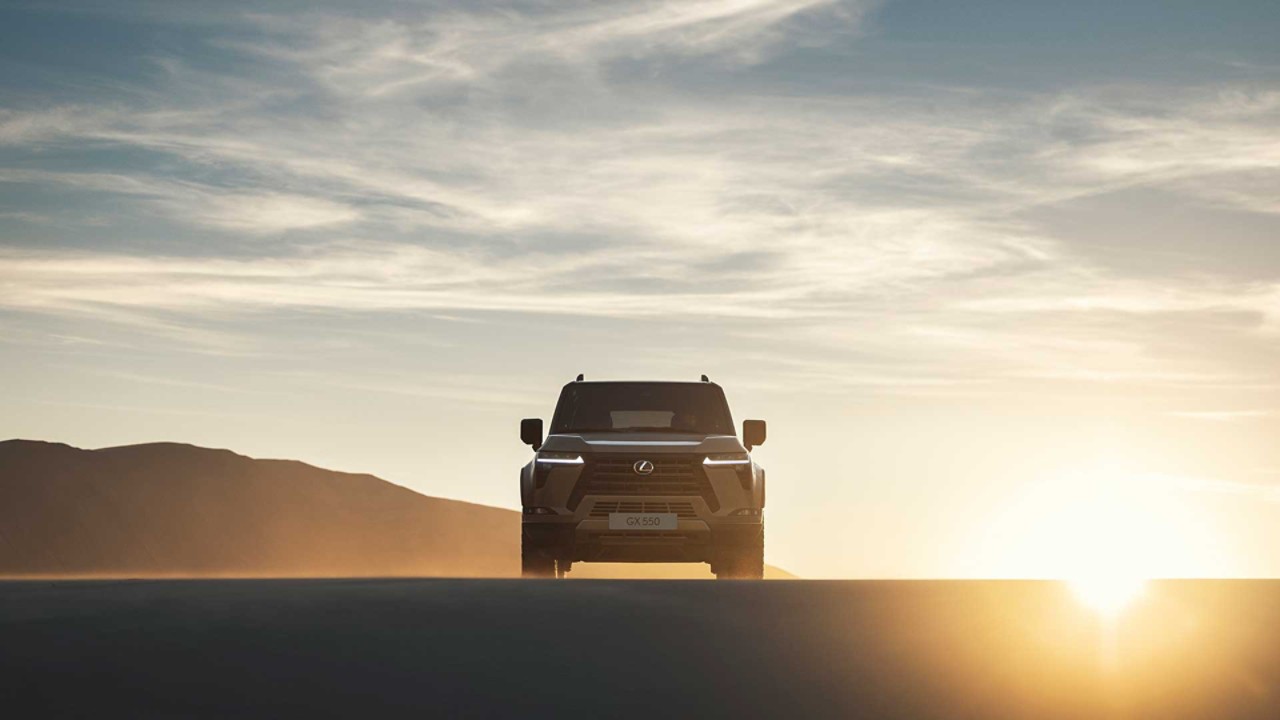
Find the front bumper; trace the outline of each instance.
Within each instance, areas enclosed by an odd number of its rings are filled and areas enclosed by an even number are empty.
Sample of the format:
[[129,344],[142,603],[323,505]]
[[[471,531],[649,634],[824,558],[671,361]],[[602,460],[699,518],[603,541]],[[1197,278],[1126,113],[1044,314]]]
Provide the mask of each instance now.
[[[743,544],[758,538],[763,526],[761,516],[734,516],[713,514],[703,505],[694,517],[679,516],[676,529],[664,531],[642,530],[610,530],[607,513],[599,511],[591,497],[572,515],[523,515],[522,531],[525,543],[557,557],[574,561],[603,562],[711,562],[721,548]],[[605,507],[620,502],[642,502],[648,505],[663,502],[688,502],[690,498],[627,498],[609,497],[593,499]]]

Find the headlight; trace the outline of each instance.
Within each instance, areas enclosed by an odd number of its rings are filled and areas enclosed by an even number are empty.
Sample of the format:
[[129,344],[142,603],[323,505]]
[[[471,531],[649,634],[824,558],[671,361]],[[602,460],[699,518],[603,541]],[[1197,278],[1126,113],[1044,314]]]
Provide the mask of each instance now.
[[584,463],[583,459],[578,453],[552,452],[539,452],[536,459],[537,463],[546,464],[573,465],[579,465]]
[[704,460],[703,464],[706,466],[734,466],[749,465],[751,461],[749,455],[745,453],[721,453],[708,455]]
[[752,481],[752,466],[749,454],[744,452],[737,453],[726,453],[710,454],[705,457],[703,464],[705,468],[722,468],[735,471],[743,489],[749,489]]

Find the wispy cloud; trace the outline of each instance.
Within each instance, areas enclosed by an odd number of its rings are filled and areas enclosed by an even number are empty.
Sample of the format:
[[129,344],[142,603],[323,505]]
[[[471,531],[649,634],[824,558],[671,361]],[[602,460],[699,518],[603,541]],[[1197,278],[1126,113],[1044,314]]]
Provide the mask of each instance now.
[[1189,91],[1108,89],[1086,97],[1070,96],[1058,101],[1053,114],[1059,119],[1086,131],[1091,138],[1083,143],[1046,147],[1047,155],[1080,185],[1165,185],[1203,199],[1224,202],[1250,210],[1274,211],[1276,194],[1262,179],[1280,177],[1280,141],[1273,129],[1280,123],[1280,90],[1225,87]]
[[[1273,215],[1272,177],[1280,171],[1280,91],[1261,85],[1145,89],[1119,84],[1013,95],[978,89],[835,93],[816,86],[752,86],[733,73],[804,43],[854,37],[867,24],[870,4],[812,1],[716,0],[711,2],[387,6],[356,14],[321,6],[301,16],[230,16],[208,33],[223,62],[156,56],[155,74],[133,88],[134,103],[44,104],[0,113],[0,143],[16,153],[118,151],[161,159],[57,168],[30,154],[0,170],[0,182],[112,197],[115,224],[79,231],[107,241],[27,244],[0,252],[0,306],[12,311],[104,319],[192,336],[181,318],[231,317],[275,310],[547,313],[634,319],[672,314],[767,323],[767,336],[827,350],[821,368],[794,369],[867,387],[965,387],[982,366],[1004,378],[1198,383],[1207,377],[1257,378],[1255,368],[1208,367],[1155,347],[1145,323],[1230,314],[1240,342],[1280,331],[1280,283],[1198,272],[1139,278],[1102,265],[1028,216],[1038,209],[1124,188],[1157,187],[1193,202]],[[127,240],[139,217],[162,217],[173,251],[138,254]],[[681,81],[690,62],[726,73],[714,90]],[[881,367],[846,351],[854,346],[909,360]],[[223,253],[208,234],[254,241]]]
[[345,223],[359,218],[359,212],[351,206],[326,198],[263,189],[239,191],[177,179],[161,178],[135,174],[0,170],[0,183],[21,183],[50,185],[141,198],[150,207],[183,223],[207,226],[235,232],[253,234],[274,234],[289,230],[311,228]]
[[[550,5],[494,5],[468,12],[457,7],[437,7],[395,18],[315,14],[305,19],[258,14],[248,19],[272,39],[266,43],[228,42],[229,46],[313,70],[313,77],[337,92],[377,97],[453,84],[482,85],[519,63],[570,67],[589,74],[597,70],[600,63],[620,58],[669,58],[673,56],[725,56],[737,62],[751,62],[784,36],[780,26],[796,16],[838,5],[834,0],[696,0],[688,2],[567,2]],[[871,2],[845,2],[834,8],[837,20],[852,27]]]

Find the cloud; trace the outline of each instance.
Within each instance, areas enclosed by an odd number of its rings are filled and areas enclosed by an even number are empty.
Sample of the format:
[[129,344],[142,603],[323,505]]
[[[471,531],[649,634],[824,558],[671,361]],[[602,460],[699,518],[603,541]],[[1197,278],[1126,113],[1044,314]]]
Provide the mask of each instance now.
[[184,223],[252,234],[270,234],[346,223],[359,218],[359,212],[351,206],[329,199],[262,189],[255,191],[240,191],[179,180],[140,175],[110,173],[59,172],[0,169],[0,182],[50,185],[90,191],[140,197],[150,207]]
[[628,294],[623,292],[553,291],[549,288],[577,273],[590,274],[621,259],[573,258],[565,260],[523,258],[498,261],[415,246],[363,244],[351,247],[338,246],[293,257],[241,260],[67,253],[0,252],[0,306],[23,310],[92,312],[96,309],[132,308],[139,313],[151,310],[233,314],[273,308],[291,308],[360,311],[420,309],[491,310],[611,316],[648,316],[674,312],[695,302],[700,312],[710,316],[780,317],[789,314],[785,308],[769,307],[769,292],[751,295],[749,302],[735,303],[732,295],[689,293]]
[[[868,4],[807,1],[717,0],[713,2],[380,6],[358,14],[321,5],[302,15],[230,15],[204,31],[212,56],[155,57],[154,71],[129,89],[134,103],[52,103],[0,113],[0,142],[17,160],[0,169],[0,182],[110,197],[118,215],[110,228],[55,226],[53,241],[0,251],[0,306],[14,312],[100,318],[228,346],[221,330],[202,340],[192,323],[273,311],[546,313],[627,320],[681,315],[743,337],[746,329],[825,357],[816,367],[779,364],[797,377],[843,378],[848,388],[965,389],[987,386],[993,377],[1054,381],[1257,382],[1257,371],[1162,346],[1162,332],[1202,337],[1196,318],[1229,316],[1238,343],[1274,336],[1280,320],[1280,284],[1201,273],[1192,256],[1183,272],[1140,278],[1098,264],[1030,217],[1036,209],[1129,187],[1160,187],[1195,202],[1273,216],[1272,176],[1280,171],[1280,92],[1266,86],[1078,87],[1012,96],[973,88],[835,93],[824,85],[755,83],[741,72],[814,40],[813,19],[828,20],[816,38],[855,34],[869,22]],[[128,239],[143,215],[166,218],[165,238]],[[685,81],[689,70],[722,74],[711,86]],[[207,232],[250,241],[219,247]],[[42,158],[81,152],[84,165]],[[102,150],[148,160],[102,161]]]
[[337,92],[380,97],[457,84],[484,85],[519,63],[571,67],[593,74],[601,63],[619,59],[724,56],[743,63],[757,59],[782,37],[781,26],[797,16],[823,9],[833,10],[841,22],[852,28],[871,4],[828,0],[695,0],[659,2],[565,2],[548,5],[493,4],[470,11],[437,6],[421,13],[374,17],[316,14],[303,18],[256,14],[248,19],[271,39],[267,42],[231,41],[227,46],[309,69],[316,80]]
[[357,218],[360,214],[351,207],[322,198],[276,193],[225,193],[206,198],[206,202],[179,202],[172,211],[185,219],[231,230],[252,233],[274,233],[286,230],[320,227],[349,222]]
[[459,373],[443,377],[434,375],[425,377],[420,373],[408,377],[373,372],[362,374],[358,380],[345,375],[320,374],[312,375],[292,371],[279,379],[281,383],[311,384],[322,385],[338,390],[353,391],[360,394],[375,393],[414,399],[445,400],[459,401],[469,405],[483,404],[507,408],[518,404],[535,405],[543,399],[541,395],[530,389],[528,384],[515,379],[498,379],[491,376]]
[[58,107],[33,110],[20,110],[0,107],[0,146],[61,140],[68,138],[78,138],[90,135],[116,118],[113,112],[103,112],[99,109],[68,105]]
[[1054,104],[1055,121],[1087,129],[1087,140],[1047,149],[1046,154],[1074,184],[1097,184],[1109,189],[1133,185],[1164,185],[1203,199],[1230,204],[1251,211],[1275,212],[1276,194],[1266,179],[1280,174],[1280,139],[1273,130],[1280,121],[1280,90],[1226,87],[1194,90],[1122,91],[1107,89],[1088,96],[1067,96]]

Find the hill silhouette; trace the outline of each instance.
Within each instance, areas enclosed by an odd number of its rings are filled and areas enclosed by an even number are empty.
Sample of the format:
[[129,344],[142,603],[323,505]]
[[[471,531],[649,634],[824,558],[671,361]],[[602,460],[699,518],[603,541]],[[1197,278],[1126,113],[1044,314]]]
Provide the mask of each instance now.
[[[256,460],[233,452],[174,443],[157,443],[89,450],[58,443],[14,440],[0,442],[0,577],[304,577],[411,576],[510,577],[519,575],[519,512],[426,496],[367,474],[334,472],[291,460]],[[570,577],[709,577],[706,566],[598,566],[578,564]],[[771,568],[770,576],[787,576]]]

